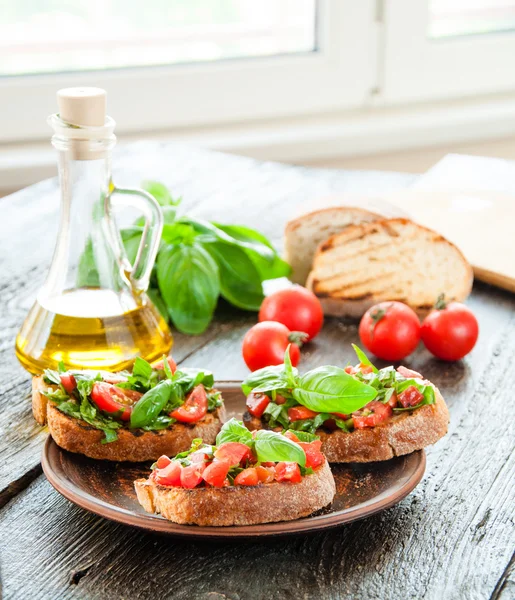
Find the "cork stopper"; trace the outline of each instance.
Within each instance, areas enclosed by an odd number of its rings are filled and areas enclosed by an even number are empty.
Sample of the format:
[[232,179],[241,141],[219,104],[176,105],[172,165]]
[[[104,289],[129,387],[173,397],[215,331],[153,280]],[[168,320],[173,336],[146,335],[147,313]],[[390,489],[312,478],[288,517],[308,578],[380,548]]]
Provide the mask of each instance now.
[[63,88],[57,92],[57,99],[59,110],[59,116],[65,122],[77,126],[85,126],[100,127],[104,126],[106,118],[106,91],[100,88],[88,87]]

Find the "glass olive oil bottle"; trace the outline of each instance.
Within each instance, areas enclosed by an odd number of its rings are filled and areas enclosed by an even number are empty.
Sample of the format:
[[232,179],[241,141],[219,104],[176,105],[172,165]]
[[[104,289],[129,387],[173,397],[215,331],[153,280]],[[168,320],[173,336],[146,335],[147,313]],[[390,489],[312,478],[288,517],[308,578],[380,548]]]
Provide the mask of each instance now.
[[[151,362],[168,353],[172,345],[172,337],[166,323],[146,294],[161,235],[163,223],[160,207],[153,197],[142,190],[118,188],[111,181],[111,151],[115,144],[114,121],[105,114],[105,92],[97,88],[71,88],[58,92],[59,113],[48,118],[54,130],[53,144],[59,153],[59,172],[61,191],[61,218],[57,242],[48,276],[16,339],[16,354],[23,366],[33,374],[54,367],[61,361],[69,368],[96,368],[104,370],[119,370],[130,366],[138,355]],[[130,206],[144,213],[145,225],[134,233],[141,238],[133,265],[129,262],[113,213],[113,208]]]

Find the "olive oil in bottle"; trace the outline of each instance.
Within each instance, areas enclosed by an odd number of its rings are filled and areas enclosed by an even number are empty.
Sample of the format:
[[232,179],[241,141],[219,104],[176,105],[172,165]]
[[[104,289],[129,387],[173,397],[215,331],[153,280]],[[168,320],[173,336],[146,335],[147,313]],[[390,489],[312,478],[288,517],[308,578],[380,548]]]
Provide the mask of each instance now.
[[[16,354],[23,366],[32,373],[39,373],[46,368],[54,368],[61,360],[68,368],[89,368],[105,370],[120,370],[130,366],[138,355],[151,362],[168,353],[172,345],[172,337],[166,323],[146,294],[162,231],[163,219],[158,203],[151,195],[141,190],[117,188],[111,180],[111,151],[115,144],[114,121],[105,114],[105,92],[97,88],[71,88],[58,92],[59,113],[49,117],[49,123],[54,129],[52,143],[59,152],[59,170],[61,193],[61,217],[57,242],[47,278],[16,339]],[[132,264],[128,259],[112,209],[127,206],[138,209],[144,216],[145,226],[134,229],[139,238],[139,247]]]

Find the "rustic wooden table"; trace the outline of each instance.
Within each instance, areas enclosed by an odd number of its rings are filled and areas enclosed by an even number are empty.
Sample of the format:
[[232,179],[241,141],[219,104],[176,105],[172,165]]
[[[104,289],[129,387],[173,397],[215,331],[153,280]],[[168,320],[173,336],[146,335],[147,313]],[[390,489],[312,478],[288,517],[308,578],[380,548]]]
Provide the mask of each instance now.
[[[408,362],[440,387],[450,407],[451,419],[449,435],[428,451],[428,467],[422,483],[403,502],[377,516],[317,535],[233,544],[189,542],[145,533],[89,515],[56,493],[41,473],[40,452],[47,433],[33,422],[28,399],[29,377],[16,362],[13,351],[14,338],[49,265],[56,232],[59,197],[56,180],[48,180],[1,200],[0,275],[2,298],[0,341],[0,529],[1,591],[4,598],[98,598],[259,599],[264,598],[449,599],[511,599],[515,597],[514,546],[515,454],[514,450],[515,296],[478,283],[469,301],[480,322],[479,344],[465,361],[455,364],[441,364],[421,348]],[[410,185],[415,176],[391,173],[318,170],[267,163],[164,144],[141,143],[119,150],[115,157],[115,179],[130,186],[145,178],[158,178],[184,197],[183,209],[194,214],[258,227],[279,246],[285,220],[303,202],[331,192],[370,194]],[[174,357],[182,365],[210,367],[219,379],[241,379],[247,371],[239,352],[244,331],[257,320],[255,315],[224,307],[206,333],[198,337],[175,336]],[[328,363],[344,363],[353,356],[348,343],[358,341],[356,326],[328,319],[320,336],[303,354],[301,369]]]

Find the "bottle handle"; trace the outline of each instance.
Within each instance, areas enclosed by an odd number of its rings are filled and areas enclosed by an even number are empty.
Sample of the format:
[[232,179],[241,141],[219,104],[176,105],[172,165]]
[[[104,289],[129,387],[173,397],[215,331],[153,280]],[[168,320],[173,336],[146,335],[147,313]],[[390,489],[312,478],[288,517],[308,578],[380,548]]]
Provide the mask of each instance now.
[[[109,193],[105,198],[104,205],[108,237],[115,253],[116,259],[120,268],[130,280],[132,288],[140,293],[145,292],[148,288],[151,274],[159,247],[163,226],[163,217],[161,208],[154,196],[143,190],[117,187],[111,184]],[[112,213],[112,208],[129,205],[142,213],[145,221],[140,242],[134,263],[132,266],[127,257],[121,236]]]

